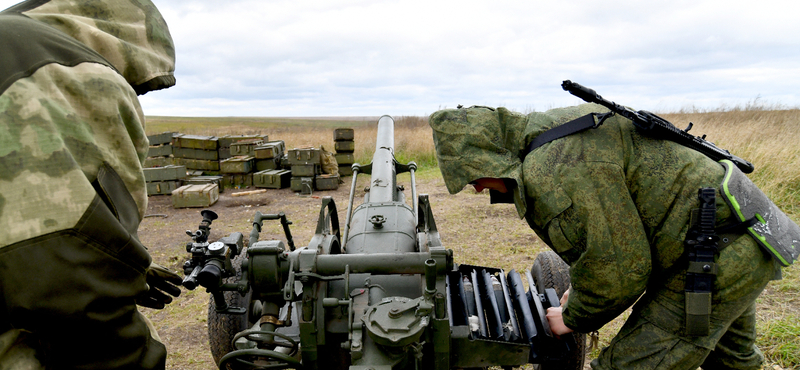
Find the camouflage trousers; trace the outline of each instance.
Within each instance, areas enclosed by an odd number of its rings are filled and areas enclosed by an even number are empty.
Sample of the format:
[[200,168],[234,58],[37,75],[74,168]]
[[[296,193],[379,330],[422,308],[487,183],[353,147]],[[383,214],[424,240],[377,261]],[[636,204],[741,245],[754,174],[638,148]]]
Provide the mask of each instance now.
[[682,292],[666,289],[648,290],[634,306],[632,314],[614,339],[591,364],[593,369],[667,369],[672,370],[681,369],[694,370],[701,366],[704,370],[721,369],[760,369],[764,357],[756,345],[756,316],[755,301],[766,285],[774,277],[775,267],[771,260],[760,251],[747,237],[722,251],[718,265],[723,275],[720,286],[714,293],[717,297],[714,301],[710,318],[710,335],[701,337],[685,336],[685,301]]
[[[40,362],[37,357],[37,352],[36,348],[38,341],[33,334],[27,331],[17,329],[13,329],[0,334],[0,370],[45,370],[45,368]],[[147,325],[150,332],[151,337],[157,341],[163,343],[151,321],[145,316],[140,313],[139,314]]]

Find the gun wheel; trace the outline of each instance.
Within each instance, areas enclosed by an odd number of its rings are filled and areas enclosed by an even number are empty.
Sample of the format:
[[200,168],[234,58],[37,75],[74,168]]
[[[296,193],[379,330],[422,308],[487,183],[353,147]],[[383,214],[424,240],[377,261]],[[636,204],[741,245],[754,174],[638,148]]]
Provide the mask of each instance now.
[[[244,297],[237,292],[225,291],[224,296],[229,306],[234,307],[243,307],[247,308],[247,312],[242,315],[234,315],[216,312],[213,297],[210,297],[208,308],[208,332],[210,349],[215,363],[219,364],[221,359],[227,354],[235,350],[233,346],[232,342],[236,334],[244,330],[250,329],[255,323],[257,319],[252,318],[251,312],[256,312],[261,310],[255,310],[253,306],[256,302],[252,302],[251,296],[252,292],[248,292]],[[232,264],[236,272],[236,275],[225,279],[223,283],[233,283],[241,279],[241,264],[246,254],[246,249],[232,260]],[[227,368],[232,369],[229,363]]]
[[[570,285],[569,267],[554,251],[547,251],[538,254],[532,266],[531,273],[535,281],[538,292],[544,292],[544,288],[554,288],[560,298],[566,292]],[[571,353],[569,357],[564,360],[557,363],[539,364],[534,364],[534,369],[541,370],[559,369],[574,370],[582,370],[584,366],[586,347],[586,333],[574,333],[575,340],[577,344],[576,350]]]

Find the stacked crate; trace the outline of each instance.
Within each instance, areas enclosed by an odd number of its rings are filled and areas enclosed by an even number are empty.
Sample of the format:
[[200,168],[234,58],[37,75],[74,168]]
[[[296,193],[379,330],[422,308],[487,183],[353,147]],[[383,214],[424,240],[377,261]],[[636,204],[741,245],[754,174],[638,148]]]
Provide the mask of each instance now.
[[218,138],[211,136],[206,136],[179,134],[173,138],[173,154],[178,164],[183,165],[188,169],[192,170],[211,171],[220,171],[220,166],[218,149],[219,147]]
[[150,135],[147,137],[150,144],[146,160],[145,159],[144,167],[161,167],[174,164],[174,158],[172,157],[173,151],[172,142],[173,136],[173,132],[165,132],[160,134]]
[[222,160],[227,159],[235,155],[231,153],[231,145],[238,142],[245,140],[249,140],[254,139],[265,142],[269,140],[267,135],[226,135],[221,137],[220,137],[218,141],[219,145],[218,154],[219,152],[219,159]]
[[321,174],[321,150],[316,148],[296,148],[288,151],[288,160],[291,167],[291,176],[290,185],[292,190],[304,194],[310,194],[314,187],[314,181],[317,176]]
[[282,140],[263,142],[259,144],[254,148],[255,166],[255,171],[258,172],[268,170],[273,170],[282,169],[281,160],[284,155],[285,147],[285,143]]
[[182,185],[182,181],[187,177],[186,168],[183,166],[168,165],[168,166],[152,168],[146,168],[143,170],[146,183],[147,191],[148,196],[153,195],[169,195],[171,194]]
[[237,189],[249,187],[253,185],[253,172],[255,159],[253,156],[243,155],[231,157],[220,162],[220,171],[222,174],[224,187]]
[[253,186],[263,188],[274,188],[278,189],[290,186],[291,170],[283,170],[281,162],[284,157],[285,143],[281,140],[262,143],[255,148],[255,163],[256,171],[253,175]]
[[352,175],[352,165],[354,162],[354,130],[351,128],[338,128],[334,130],[334,148],[336,152],[335,157],[339,167],[339,174],[342,176],[348,176]]

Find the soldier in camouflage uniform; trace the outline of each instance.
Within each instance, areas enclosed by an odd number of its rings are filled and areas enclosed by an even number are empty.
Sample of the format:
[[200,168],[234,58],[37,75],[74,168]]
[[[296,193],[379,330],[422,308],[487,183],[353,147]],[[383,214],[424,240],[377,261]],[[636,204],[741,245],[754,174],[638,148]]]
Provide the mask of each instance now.
[[[592,112],[608,112],[604,107],[589,104],[526,115],[483,107],[442,110],[431,115],[430,119],[438,162],[449,192],[455,194],[471,182],[479,190],[484,187],[508,191],[518,212],[538,235],[570,265],[571,289],[562,311],[555,310],[548,313],[554,332],[562,319],[567,331],[591,332],[597,330],[633,305],[633,312],[613,341],[591,364],[596,369],[695,369],[701,365],[705,369],[758,369],[764,358],[755,345],[755,300],[778,269],[770,257],[759,248],[751,237],[739,237],[718,255],[719,269],[713,289],[709,336],[686,336],[684,288],[688,263],[683,242],[688,229],[691,209],[699,207],[698,189],[702,187],[718,188],[725,172],[721,165],[699,153],[673,142],[645,137],[636,132],[631,122],[620,116],[611,117],[599,128],[575,134],[547,143],[524,156],[520,154],[534,138],[546,130]],[[717,193],[717,225],[725,223],[732,212]]]
[[157,9],[149,0],[29,0],[0,12],[0,218],[0,369],[164,369],[166,350],[149,321],[137,311],[136,303],[157,308],[172,300],[157,287],[173,295],[179,294],[180,276],[151,264],[151,258],[135,233],[145,212],[147,200],[142,165],[148,149],[143,114],[136,95],[174,85],[174,47],[167,26]]

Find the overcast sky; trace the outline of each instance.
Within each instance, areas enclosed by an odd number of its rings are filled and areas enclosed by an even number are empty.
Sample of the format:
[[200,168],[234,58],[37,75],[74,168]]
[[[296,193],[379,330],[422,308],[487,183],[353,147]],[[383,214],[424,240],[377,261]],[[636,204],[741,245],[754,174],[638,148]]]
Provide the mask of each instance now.
[[[597,90],[605,98],[639,109],[666,111],[693,106],[705,109],[746,104],[756,99],[770,105],[800,107],[800,21],[800,5],[794,0],[740,0],[600,1],[585,0],[541,1],[481,1],[241,0],[154,0],[169,24],[177,52],[177,86],[140,97],[146,115],[201,116],[328,116],[427,115],[440,108],[467,105],[503,106],[526,112],[581,103],[559,87],[562,80],[569,79]],[[17,2],[0,0],[0,10]]]

